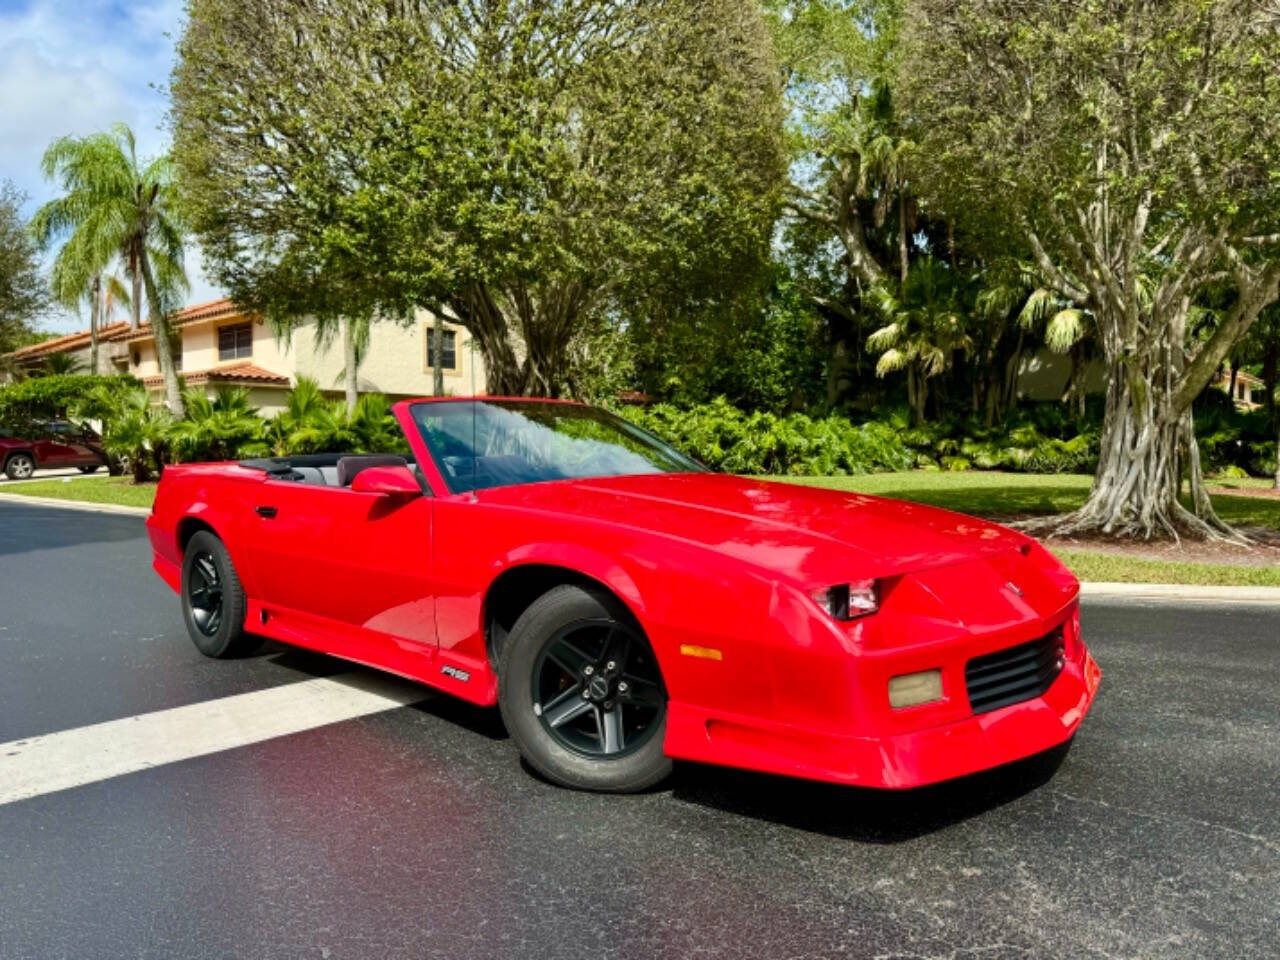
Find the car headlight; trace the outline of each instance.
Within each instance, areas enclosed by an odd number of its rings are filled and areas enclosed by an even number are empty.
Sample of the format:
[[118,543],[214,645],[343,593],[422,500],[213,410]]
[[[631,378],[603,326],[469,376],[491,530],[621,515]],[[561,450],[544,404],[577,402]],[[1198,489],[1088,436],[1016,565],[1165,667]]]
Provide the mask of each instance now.
[[879,608],[879,582],[870,578],[833,586],[812,592],[812,599],[835,620],[848,621],[876,612]]

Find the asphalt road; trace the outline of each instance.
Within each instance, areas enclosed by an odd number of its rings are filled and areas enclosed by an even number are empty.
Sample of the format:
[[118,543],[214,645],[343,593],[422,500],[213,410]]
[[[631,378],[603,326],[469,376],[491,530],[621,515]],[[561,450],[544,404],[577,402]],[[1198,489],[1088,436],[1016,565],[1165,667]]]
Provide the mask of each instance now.
[[[1070,751],[942,787],[889,795],[689,766],[662,789],[636,797],[595,797],[552,788],[524,771],[495,714],[439,698],[0,806],[0,958],[274,958],[1049,957],[1275,957],[1280,949],[1280,609],[1087,604],[1084,629],[1105,674],[1099,700]],[[348,672],[348,665],[276,647],[232,663],[201,659],[183,633],[176,600],[152,573],[140,518],[0,503],[0,743]]]

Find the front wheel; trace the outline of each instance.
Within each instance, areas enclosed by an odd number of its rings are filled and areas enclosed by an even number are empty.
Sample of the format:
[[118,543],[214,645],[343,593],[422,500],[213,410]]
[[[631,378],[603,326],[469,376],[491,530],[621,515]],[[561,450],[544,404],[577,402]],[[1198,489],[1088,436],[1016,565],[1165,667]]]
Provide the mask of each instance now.
[[639,625],[607,593],[566,584],[544,594],[520,616],[501,652],[499,667],[499,702],[505,725],[528,763],[548,780],[567,787],[606,792],[635,792],[652,786],[670,774],[671,762],[663,753],[667,698],[656,658]]
[[9,456],[5,462],[4,471],[11,480],[21,480],[30,478],[34,474],[36,467],[35,460],[31,455],[24,453],[16,453]]
[[229,658],[251,652],[261,641],[244,630],[246,598],[226,547],[218,537],[207,531],[199,531],[189,540],[183,556],[181,590],[183,616],[192,641],[203,655],[215,658]]

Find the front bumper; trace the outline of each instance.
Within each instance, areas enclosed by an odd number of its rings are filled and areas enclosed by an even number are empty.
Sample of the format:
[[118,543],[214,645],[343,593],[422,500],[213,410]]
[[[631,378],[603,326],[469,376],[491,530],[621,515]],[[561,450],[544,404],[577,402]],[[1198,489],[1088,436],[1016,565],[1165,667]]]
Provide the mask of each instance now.
[[1100,669],[1079,637],[1059,675],[1042,695],[992,711],[934,726],[876,736],[850,736],[768,722],[756,717],[735,716],[673,701],[668,707],[666,753],[672,757],[845,784],[894,789],[914,788],[970,774],[1025,758],[1063,744],[1073,736],[1094,700],[1100,681]]

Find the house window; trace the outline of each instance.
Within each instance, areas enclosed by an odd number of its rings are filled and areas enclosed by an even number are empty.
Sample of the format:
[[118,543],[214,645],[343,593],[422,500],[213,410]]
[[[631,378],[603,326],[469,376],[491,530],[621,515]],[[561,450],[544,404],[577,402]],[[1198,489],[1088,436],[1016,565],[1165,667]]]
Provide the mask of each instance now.
[[251,322],[221,327],[218,331],[218,342],[219,360],[224,361],[252,357],[252,327]]
[[[457,366],[456,345],[456,332],[452,330],[444,330],[442,336],[442,351],[443,359],[442,368],[448,370],[455,370]],[[426,332],[426,366],[431,369],[435,369],[436,363],[434,344],[435,340],[435,331],[429,326]]]

